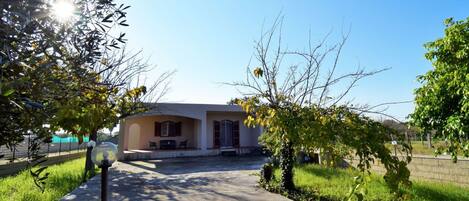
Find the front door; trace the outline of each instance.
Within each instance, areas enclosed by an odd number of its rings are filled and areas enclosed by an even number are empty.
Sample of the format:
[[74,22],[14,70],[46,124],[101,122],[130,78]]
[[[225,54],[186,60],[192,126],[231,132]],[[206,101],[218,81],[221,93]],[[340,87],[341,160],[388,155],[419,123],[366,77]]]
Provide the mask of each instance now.
[[233,146],[233,122],[229,120],[223,120],[222,122],[221,120],[220,135],[220,145],[222,148],[231,147]]

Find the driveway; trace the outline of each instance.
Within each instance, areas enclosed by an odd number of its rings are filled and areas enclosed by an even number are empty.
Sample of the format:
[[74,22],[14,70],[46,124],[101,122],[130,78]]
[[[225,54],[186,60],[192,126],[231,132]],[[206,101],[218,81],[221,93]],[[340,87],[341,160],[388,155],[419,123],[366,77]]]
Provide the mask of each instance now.
[[[263,157],[201,157],[197,158],[183,158],[160,160],[117,162],[110,171],[109,186],[109,200],[185,200],[227,200],[278,201],[289,200],[282,196],[268,192],[260,188],[257,184],[258,176],[253,174],[257,173],[264,161]],[[61,199],[64,200],[99,200],[100,192],[100,178],[99,174]]]

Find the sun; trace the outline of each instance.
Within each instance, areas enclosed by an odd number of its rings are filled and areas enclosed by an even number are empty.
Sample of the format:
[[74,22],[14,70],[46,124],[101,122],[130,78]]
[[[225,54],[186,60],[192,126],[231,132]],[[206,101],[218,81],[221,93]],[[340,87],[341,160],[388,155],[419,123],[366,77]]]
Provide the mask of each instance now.
[[75,8],[72,2],[67,0],[57,0],[53,3],[52,8],[53,13],[59,22],[65,22],[69,20],[73,16],[75,9]]

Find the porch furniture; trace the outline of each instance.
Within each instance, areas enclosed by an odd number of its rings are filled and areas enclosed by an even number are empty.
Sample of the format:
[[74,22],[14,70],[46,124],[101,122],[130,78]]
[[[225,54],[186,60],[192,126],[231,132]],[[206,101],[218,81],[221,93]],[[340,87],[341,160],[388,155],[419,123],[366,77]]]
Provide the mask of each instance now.
[[180,149],[181,148],[187,149],[187,144],[188,140],[183,140],[185,141],[181,141],[179,145]]
[[160,140],[160,149],[176,149],[176,141],[174,140]]
[[152,141],[150,141],[149,144],[149,148],[152,149],[156,150],[157,148],[157,143]]

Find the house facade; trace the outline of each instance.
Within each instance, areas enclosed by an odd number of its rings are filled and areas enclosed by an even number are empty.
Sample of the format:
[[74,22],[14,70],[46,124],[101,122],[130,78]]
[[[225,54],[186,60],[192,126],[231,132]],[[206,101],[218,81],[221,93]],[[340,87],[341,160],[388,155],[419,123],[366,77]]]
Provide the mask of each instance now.
[[119,135],[119,160],[153,159],[160,158],[215,155],[221,154],[224,152],[234,152],[238,154],[246,154],[259,147],[258,139],[263,129],[259,127],[251,128],[247,127],[243,124],[246,114],[239,106],[233,105],[193,104],[167,103],[157,103],[149,106],[153,109],[146,112],[129,117],[121,121]]

